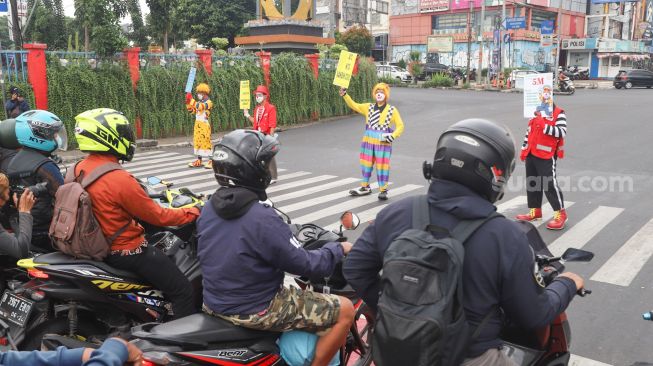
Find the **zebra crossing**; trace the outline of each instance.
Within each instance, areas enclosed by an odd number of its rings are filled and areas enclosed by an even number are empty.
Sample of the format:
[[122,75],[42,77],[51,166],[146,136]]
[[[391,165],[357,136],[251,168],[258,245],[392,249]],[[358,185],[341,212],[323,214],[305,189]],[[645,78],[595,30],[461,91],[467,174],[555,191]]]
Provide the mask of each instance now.
[[[379,202],[376,195],[353,198],[348,195],[348,190],[357,185],[358,177],[342,177],[314,172],[280,170],[279,182],[268,189],[269,197],[280,210],[290,215],[294,222],[310,222],[332,229],[337,228],[339,215],[346,210],[357,212],[363,223],[372,220],[389,202]],[[211,169],[190,169],[185,165],[194,157],[174,152],[152,151],[138,154],[132,162],[125,164],[125,168],[137,178],[145,178],[153,176],[173,182],[176,187],[186,187],[197,193],[207,195],[212,193],[218,188]],[[631,234],[630,238],[620,245],[589,278],[593,281],[624,287],[628,287],[653,256],[653,219]],[[628,211],[624,208],[604,206],[590,207],[586,204],[567,201],[566,206],[574,218],[567,228],[559,233],[548,246],[554,255],[561,255],[568,247],[581,248],[589,246],[606,231],[615,229],[618,224],[613,222]],[[498,203],[498,211],[509,217],[526,208],[527,202],[525,194]],[[406,196],[425,192],[426,184],[411,184],[399,185],[391,183],[391,202]],[[543,207],[543,219],[534,223],[540,227],[552,217],[553,211],[549,204]],[[573,216],[575,207],[591,210],[585,217]],[[379,188],[374,182],[372,188]]]

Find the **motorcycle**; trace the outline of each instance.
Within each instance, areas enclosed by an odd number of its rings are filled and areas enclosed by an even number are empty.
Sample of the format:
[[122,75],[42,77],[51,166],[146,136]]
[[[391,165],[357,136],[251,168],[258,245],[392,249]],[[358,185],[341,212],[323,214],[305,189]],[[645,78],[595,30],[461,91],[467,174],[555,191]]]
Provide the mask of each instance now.
[[[171,303],[161,292],[131,272],[114,268],[102,262],[72,258],[58,251],[19,261],[18,266],[24,269],[30,277],[28,281],[8,281],[8,289],[0,299],[0,333],[0,343],[9,342],[14,349],[31,350],[40,348],[42,336],[49,333],[60,334],[83,340],[96,336],[117,335],[126,334],[134,324],[156,321],[164,321],[170,318]],[[146,226],[146,237],[150,243],[164,252],[177,266],[192,284],[196,295],[196,303],[201,305],[201,273],[196,253],[197,243],[194,222],[178,227],[162,227]],[[187,203],[183,207],[193,204],[204,205],[191,191],[183,190],[150,193],[150,187],[145,187],[149,195],[166,207]]]
[[[502,331],[501,338],[504,342],[502,351],[520,366],[568,365],[570,357],[571,332],[567,314],[563,312],[557,316],[550,325],[535,331],[527,331],[508,323]],[[595,254],[587,251],[571,248],[567,249],[560,258],[553,256],[539,235],[536,228],[531,224],[526,222],[519,222],[521,226],[527,233],[531,245],[536,254],[536,262],[538,270],[538,276],[546,286],[551,283],[559,273],[564,273],[566,262],[590,262]],[[577,294],[582,297],[591,294],[590,290],[582,289]]]
[[565,76],[561,76],[558,80],[558,90],[559,88],[558,94],[562,94],[571,95],[575,93],[575,87],[573,82],[569,77]]
[[[162,324],[145,324],[135,327],[132,334],[137,339],[132,342],[143,351],[146,365],[204,365],[208,364],[233,365],[287,365],[281,357],[276,341],[281,334],[274,332],[259,331],[236,326],[224,320],[205,314],[195,314],[187,317]],[[374,314],[355,294],[352,288],[347,286],[339,265],[330,278],[295,278],[296,283],[303,289],[344,296],[351,299],[357,312],[356,319],[366,319],[366,325],[359,329],[357,320],[352,326],[346,342],[340,350],[340,364],[345,365],[355,361],[357,366],[371,365],[371,353],[367,341],[374,324]],[[354,230],[360,222],[357,216],[347,211],[341,218],[341,226],[339,232],[329,231],[312,224],[294,225],[287,219],[293,233],[303,247],[310,250],[319,248],[329,242],[346,240],[343,235],[343,230]],[[60,340],[55,340],[50,347],[60,345]],[[285,214],[279,211],[280,216],[287,218]]]

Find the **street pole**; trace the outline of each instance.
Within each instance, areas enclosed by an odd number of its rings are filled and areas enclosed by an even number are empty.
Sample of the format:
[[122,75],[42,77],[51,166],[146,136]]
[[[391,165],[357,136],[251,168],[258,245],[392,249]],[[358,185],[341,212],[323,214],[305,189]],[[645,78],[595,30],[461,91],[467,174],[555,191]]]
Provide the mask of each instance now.
[[557,49],[556,56],[556,61],[555,68],[553,73],[554,79],[553,84],[555,84],[559,75],[560,57],[561,36],[562,34],[562,6],[563,0],[560,0],[558,11],[557,20],[557,34],[556,51]]
[[477,74],[478,80],[482,80],[482,84],[485,84],[485,81],[482,76],[483,63],[484,39],[483,35],[484,31],[485,9],[485,0],[481,0],[481,14],[480,29],[479,33],[480,37],[479,62],[478,72]]
[[505,47],[503,47],[504,28],[503,24],[506,20],[506,1],[508,0],[502,0],[502,10],[501,21],[499,25],[500,33],[499,41],[500,47],[500,72],[503,73],[504,71],[504,55]]
[[465,82],[468,83],[470,82],[469,78],[470,74],[471,60],[471,48],[472,30],[472,26],[471,22],[472,16],[472,11],[474,3],[473,0],[468,0],[469,10],[468,8],[467,23],[468,32],[467,43],[467,67],[465,79]]

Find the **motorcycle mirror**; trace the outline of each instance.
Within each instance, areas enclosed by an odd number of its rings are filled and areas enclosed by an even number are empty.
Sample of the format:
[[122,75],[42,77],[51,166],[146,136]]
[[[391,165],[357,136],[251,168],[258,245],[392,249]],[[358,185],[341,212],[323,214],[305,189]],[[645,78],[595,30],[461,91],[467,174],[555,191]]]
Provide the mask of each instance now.
[[340,218],[340,222],[342,226],[345,230],[355,230],[360,224],[360,218],[355,214],[350,211],[347,211],[342,214]]
[[588,262],[592,260],[594,256],[594,253],[587,251],[573,248],[569,248],[563,253],[562,258],[565,261],[570,262],[568,261],[583,262]]
[[147,178],[147,181],[149,185],[156,185],[161,183],[162,181],[161,179],[157,177],[152,176]]

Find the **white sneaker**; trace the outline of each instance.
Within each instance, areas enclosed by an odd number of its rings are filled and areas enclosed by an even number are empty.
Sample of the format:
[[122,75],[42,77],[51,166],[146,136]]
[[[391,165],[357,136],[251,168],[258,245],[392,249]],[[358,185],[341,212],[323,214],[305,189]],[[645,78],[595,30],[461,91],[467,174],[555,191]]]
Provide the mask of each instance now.
[[276,179],[271,179],[270,184],[271,185],[275,184],[277,181]]
[[362,187],[362,186],[356,189],[353,189],[349,191],[349,194],[353,196],[363,196],[368,195],[372,193],[372,191],[370,187]]

